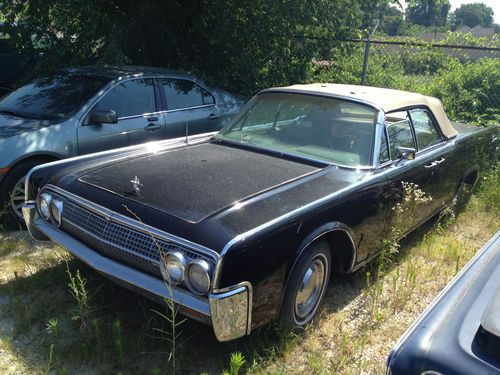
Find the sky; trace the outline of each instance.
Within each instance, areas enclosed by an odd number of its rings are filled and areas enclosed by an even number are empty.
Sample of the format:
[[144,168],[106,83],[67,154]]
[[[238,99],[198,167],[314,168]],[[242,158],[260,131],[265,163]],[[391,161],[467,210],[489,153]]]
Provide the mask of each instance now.
[[500,0],[449,0],[451,5],[451,10],[449,11],[453,11],[458,7],[463,4],[467,4],[480,2],[492,8],[494,12],[494,23],[500,24]]

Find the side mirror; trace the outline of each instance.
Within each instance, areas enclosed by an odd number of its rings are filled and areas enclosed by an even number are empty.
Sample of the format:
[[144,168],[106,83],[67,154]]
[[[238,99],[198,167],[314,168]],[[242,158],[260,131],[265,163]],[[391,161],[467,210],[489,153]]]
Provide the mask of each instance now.
[[414,148],[398,147],[397,149],[397,153],[396,157],[399,159],[415,160],[416,149]]
[[114,124],[118,122],[116,112],[113,110],[96,110],[89,115],[89,118],[88,123],[91,124]]

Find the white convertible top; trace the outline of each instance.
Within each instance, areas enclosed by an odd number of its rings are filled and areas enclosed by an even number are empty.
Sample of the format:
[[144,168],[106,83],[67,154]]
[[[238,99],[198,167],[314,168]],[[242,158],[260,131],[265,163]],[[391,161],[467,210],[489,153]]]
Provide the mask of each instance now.
[[398,90],[366,86],[323,83],[315,83],[313,84],[301,84],[278,88],[269,90],[282,90],[304,92],[318,93],[355,98],[372,104],[381,108],[384,112],[388,112],[411,106],[420,105],[424,105],[430,108],[433,113],[444,136],[448,139],[455,137],[457,133],[447,116],[439,99],[421,94]]

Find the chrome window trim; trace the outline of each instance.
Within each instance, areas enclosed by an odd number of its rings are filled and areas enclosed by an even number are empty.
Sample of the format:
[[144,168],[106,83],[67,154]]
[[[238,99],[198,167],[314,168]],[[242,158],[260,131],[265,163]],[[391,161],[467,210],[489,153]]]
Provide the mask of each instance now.
[[219,254],[213,250],[201,245],[158,229],[138,221],[129,218],[123,215],[108,209],[88,200],[53,185],[47,184],[44,189],[50,190],[97,214],[103,216],[105,219],[138,231],[144,234],[172,242],[195,252],[198,252],[207,256],[216,263],[218,262]]
[[217,106],[214,104],[206,104],[202,105],[189,107],[185,107],[176,109],[172,109],[163,111],[165,113],[169,113],[183,111],[197,109],[204,108],[213,107]]
[[[154,111],[156,112],[151,112],[140,114],[128,116],[120,117],[117,118],[118,121],[123,120],[135,119],[137,118],[153,116],[162,114],[164,112],[160,111]],[[85,126],[93,126],[91,125],[82,125]]]

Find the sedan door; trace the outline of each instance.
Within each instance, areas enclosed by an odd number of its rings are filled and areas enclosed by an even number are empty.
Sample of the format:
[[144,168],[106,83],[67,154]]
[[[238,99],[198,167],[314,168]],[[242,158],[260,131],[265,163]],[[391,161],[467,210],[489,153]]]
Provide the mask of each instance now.
[[[417,145],[413,129],[407,110],[387,114],[385,122],[388,141],[384,147],[380,147],[381,152],[380,161],[385,163],[385,171],[388,181],[388,189],[387,194],[390,214],[389,227],[397,226],[397,230],[403,234],[411,230],[430,217],[435,210],[433,177],[434,178],[433,168],[429,168],[435,157],[429,153],[417,154],[414,160],[402,159],[398,156],[398,148],[402,147],[417,150]],[[421,191],[425,196],[418,196]],[[424,199],[430,196],[433,200]]]
[[[133,79],[120,82],[105,94],[95,105],[78,128],[78,145],[80,154],[89,153],[137,144],[144,142],[165,138],[165,125],[157,103],[153,79]],[[90,119],[90,114],[99,110],[111,110],[115,111],[118,119],[117,123],[94,124]]]
[[188,79],[168,78],[160,79],[161,86],[167,107],[165,114],[166,132],[170,138],[216,131],[220,129],[220,115],[213,95],[200,85]]

